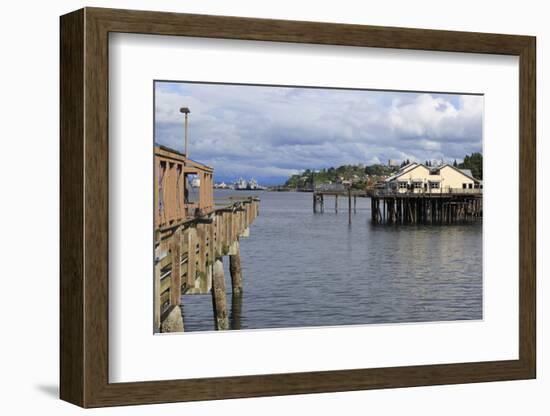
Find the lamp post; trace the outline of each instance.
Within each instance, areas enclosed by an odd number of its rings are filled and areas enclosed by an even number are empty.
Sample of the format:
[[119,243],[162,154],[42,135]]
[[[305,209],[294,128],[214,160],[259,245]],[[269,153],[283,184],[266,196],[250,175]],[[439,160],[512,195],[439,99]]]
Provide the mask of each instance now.
[[184,152],[187,158],[189,158],[188,149],[188,116],[190,113],[190,111],[188,107],[181,107],[180,109],[180,113],[183,113],[185,116],[184,129],[184,135],[185,139],[184,146]]

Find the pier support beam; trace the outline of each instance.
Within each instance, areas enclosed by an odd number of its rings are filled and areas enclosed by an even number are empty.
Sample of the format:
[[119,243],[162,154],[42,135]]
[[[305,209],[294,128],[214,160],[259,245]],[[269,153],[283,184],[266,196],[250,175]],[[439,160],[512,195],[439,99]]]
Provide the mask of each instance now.
[[232,294],[231,313],[231,317],[230,321],[231,329],[236,330],[242,329],[241,328],[242,302],[242,294]]
[[241,268],[240,247],[239,240],[236,240],[233,244],[232,251],[229,256],[230,264],[230,272],[232,284],[232,291],[233,295],[238,295],[242,293],[242,273]]
[[227,303],[225,285],[223,264],[221,258],[214,260],[213,269],[212,292],[215,326],[217,330],[225,330],[229,329],[229,322],[227,310]]
[[172,259],[171,281],[170,288],[170,301],[171,305],[178,306],[181,304],[181,230],[178,228],[174,233],[172,237],[171,253]]
[[322,193],[318,193],[314,192],[313,195],[313,212],[315,213],[320,212],[324,212],[324,198]]

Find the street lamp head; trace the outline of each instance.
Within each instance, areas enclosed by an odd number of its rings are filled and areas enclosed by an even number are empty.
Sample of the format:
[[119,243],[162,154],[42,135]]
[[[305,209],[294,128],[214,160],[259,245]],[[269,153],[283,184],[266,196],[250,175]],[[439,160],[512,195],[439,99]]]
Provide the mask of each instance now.
[[180,112],[186,114],[186,115],[190,113],[190,111],[188,107],[181,107],[180,110]]

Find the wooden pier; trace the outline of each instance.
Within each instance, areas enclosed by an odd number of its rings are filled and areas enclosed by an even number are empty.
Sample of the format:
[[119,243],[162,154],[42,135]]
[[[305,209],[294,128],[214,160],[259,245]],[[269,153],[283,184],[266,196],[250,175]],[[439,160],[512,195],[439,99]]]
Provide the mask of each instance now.
[[313,193],[313,213],[325,213],[325,199],[332,198],[334,203],[334,212],[339,213],[339,199],[347,203],[347,209],[349,221],[351,225],[352,213],[356,213],[357,198],[370,198],[371,208],[371,220],[373,224],[450,224],[463,222],[474,221],[482,217],[483,211],[482,199],[483,199],[482,189],[447,189],[443,192],[396,192],[383,189],[351,190],[351,188],[344,188],[340,189],[316,189]]
[[[239,239],[249,235],[249,228],[259,213],[259,199],[254,197],[232,198],[221,201],[214,200],[213,195],[212,178],[213,169],[188,159],[182,154],[172,150],[160,147],[155,149],[155,208],[154,275],[154,318],[155,332],[180,332],[185,330],[181,312],[183,294],[212,294],[214,328],[221,330],[229,329],[229,324],[223,263],[224,256],[229,256],[232,290],[233,296],[241,296],[243,276],[242,277]],[[190,202],[187,177],[189,174],[198,176],[200,181],[198,200]]]
[[339,208],[338,204],[339,198],[345,202],[347,202],[348,221],[351,225],[352,213],[356,214],[357,200],[358,197],[367,197],[366,191],[360,190],[354,190],[349,187],[342,186],[338,187],[332,186],[333,187],[316,188],[313,192],[313,213],[325,213],[325,197],[332,197],[334,201],[334,212],[338,214]]
[[373,224],[452,224],[478,220],[483,215],[482,191],[477,189],[451,189],[446,192],[389,192],[382,190],[369,191],[369,196],[371,200],[371,220]]

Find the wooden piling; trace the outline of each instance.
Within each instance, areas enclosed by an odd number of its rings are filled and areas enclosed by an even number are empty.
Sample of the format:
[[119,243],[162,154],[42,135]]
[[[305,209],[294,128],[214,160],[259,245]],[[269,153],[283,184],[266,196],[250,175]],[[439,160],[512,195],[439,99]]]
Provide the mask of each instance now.
[[227,304],[225,284],[223,265],[221,258],[219,258],[214,261],[213,268],[212,291],[213,308],[215,325],[217,330],[225,330],[229,329],[229,322],[227,312]]
[[230,324],[232,330],[237,330],[241,329],[242,304],[242,294],[233,294],[231,304],[231,315]]
[[229,256],[230,264],[230,272],[232,284],[232,294],[241,294],[243,290],[242,285],[242,272],[241,268],[240,245],[239,240],[236,240],[234,244],[234,252]]
[[351,188],[348,188],[348,223],[351,224],[352,222],[352,220],[351,213],[352,215],[351,208],[352,201],[351,196]]
[[456,194],[444,195],[416,194],[371,196],[371,220],[373,224],[385,223],[390,224],[452,224],[481,218],[482,195]]

